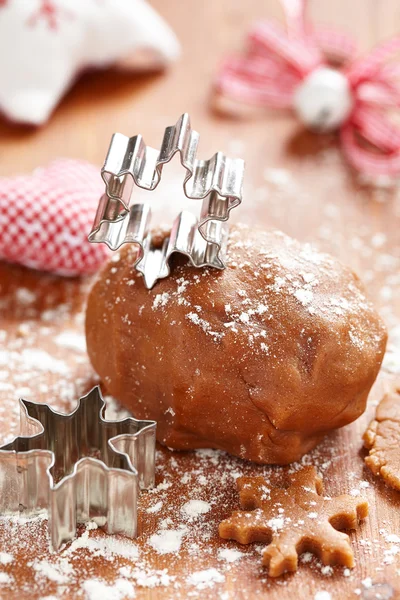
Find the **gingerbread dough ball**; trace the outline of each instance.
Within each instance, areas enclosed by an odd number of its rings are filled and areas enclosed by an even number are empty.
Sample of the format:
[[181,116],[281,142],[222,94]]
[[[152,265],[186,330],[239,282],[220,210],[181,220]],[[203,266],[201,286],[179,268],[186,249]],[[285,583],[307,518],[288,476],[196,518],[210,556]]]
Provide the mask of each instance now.
[[285,464],[298,459],[317,444],[326,432],[351,422],[363,413],[369,391],[379,371],[386,343],[386,331],[378,315],[365,297],[357,277],[335,259],[278,232],[262,232],[241,227],[231,230],[228,246],[227,268],[223,271],[195,268],[181,263],[175,266],[171,276],[160,281],[149,292],[133,267],[137,251],[126,245],[105,267],[98,277],[89,295],[86,319],[87,347],[92,364],[110,392],[138,418],[158,420],[157,437],[160,442],[173,449],[218,448],[255,462]]

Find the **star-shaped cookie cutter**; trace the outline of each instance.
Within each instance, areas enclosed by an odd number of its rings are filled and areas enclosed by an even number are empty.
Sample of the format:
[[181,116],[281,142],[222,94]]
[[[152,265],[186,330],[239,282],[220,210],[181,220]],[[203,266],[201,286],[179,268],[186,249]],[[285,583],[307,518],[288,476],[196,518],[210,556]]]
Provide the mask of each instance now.
[[104,418],[106,405],[98,385],[80,399],[75,410],[68,414],[59,413],[47,405],[20,399],[21,421],[21,435],[9,443],[0,447],[0,514],[22,512],[29,517],[48,508],[50,541],[56,551],[62,543],[75,537],[77,523],[94,520],[109,533],[118,533],[130,537],[137,537],[137,503],[139,488],[145,489],[154,486],[156,422],[131,418],[109,421]]
[[[151,289],[158,279],[166,277],[170,274],[169,259],[174,252],[187,256],[195,267],[209,266],[224,270],[228,230],[227,223],[231,210],[241,203],[244,168],[244,160],[236,158],[228,158],[219,151],[209,160],[196,159],[199,134],[191,128],[189,115],[184,113],[175,125],[166,128],[160,151],[146,145],[140,134],[130,138],[119,133],[113,135],[102,173],[106,186],[106,193],[101,197],[92,230],[88,237],[89,241],[106,243],[113,251],[125,243],[138,244],[137,270],[143,274],[146,287]],[[180,153],[180,161],[186,172],[183,183],[184,193],[188,199],[203,200],[199,218],[189,211],[182,211],[174,221],[170,235],[164,242],[162,248],[153,247],[150,231],[151,211],[149,204],[130,204],[134,185],[149,191],[154,190],[159,184],[164,164],[170,162],[176,153]]]

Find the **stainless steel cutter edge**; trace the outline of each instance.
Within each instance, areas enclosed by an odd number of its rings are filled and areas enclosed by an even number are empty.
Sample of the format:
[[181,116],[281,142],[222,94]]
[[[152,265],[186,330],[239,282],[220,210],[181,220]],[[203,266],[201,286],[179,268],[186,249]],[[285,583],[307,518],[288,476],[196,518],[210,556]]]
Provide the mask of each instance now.
[[[166,128],[160,151],[145,145],[141,134],[130,138],[118,133],[113,136],[102,172],[107,192],[101,197],[89,241],[106,243],[113,251],[125,243],[134,243],[138,245],[137,270],[143,274],[146,286],[150,289],[159,278],[167,277],[170,271],[168,260],[175,251],[186,255],[195,267],[210,266],[223,270],[228,232],[226,224],[229,218],[230,211],[241,203],[244,167],[244,160],[229,158],[218,152],[208,160],[196,159],[199,134],[191,128],[189,114],[183,114],[175,125]],[[183,183],[184,194],[190,199],[203,200],[199,218],[187,211],[180,213],[173,224],[170,236],[165,242],[163,248],[153,249],[150,233],[151,210],[147,204],[130,204],[133,185],[148,190],[154,190],[160,182],[163,165],[169,162],[176,153],[180,154],[181,165],[187,170]]]
[[[52,548],[57,550],[62,543],[75,537],[77,523],[93,519],[105,527],[108,533],[118,533],[130,537],[137,537],[137,504],[139,488],[149,488],[154,486],[156,421],[136,420],[133,416],[122,420],[106,420],[104,416],[106,405],[97,385],[86,395],[79,399],[77,407],[70,413],[61,413],[52,409],[49,405],[20,399],[21,421],[21,430],[30,434],[17,436],[10,442],[0,447],[0,514],[23,512],[29,517],[47,508],[49,515],[49,531]],[[101,457],[84,456],[75,461],[74,453],[79,445],[78,434],[96,437]],[[63,438],[62,452],[64,462],[68,462],[67,473],[55,484],[52,472],[56,462],[57,435]],[[38,417],[39,413],[48,425],[55,425],[53,432],[49,432]],[[76,424],[79,419],[83,419],[78,428]]]

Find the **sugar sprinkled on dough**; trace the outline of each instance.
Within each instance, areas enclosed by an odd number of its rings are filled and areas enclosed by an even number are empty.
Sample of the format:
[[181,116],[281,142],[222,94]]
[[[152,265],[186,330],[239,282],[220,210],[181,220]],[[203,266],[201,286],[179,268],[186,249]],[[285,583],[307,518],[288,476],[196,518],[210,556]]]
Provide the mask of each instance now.
[[[291,297],[311,315],[320,314],[325,319],[333,319],[335,315],[344,317],[348,313],[370,306],[365,297],[358,287],[353,285],[346,296],[333,296],[323,303],[319,292],[320,280],[327,277],[336,281],[340,268],[332,257],[319,251],[309,244],[302,245],[300,251],[294,251],[296,242],[287,236],[278,232],[273,233],[281,239],[285,250],[280,255],[264,247],[259,248],[260,264],[254,262],[252,241],[247,240],[245,234],[246,228],[242,226],[230,232],[230,242],[226,259],[228,268],[235,268],[236,264],[245,272],[251,269],[253,278],[260,281],[259,297],[255,298],[249,296],[246,290],[241,288],[237,290],[237,300],[225,303],[224,308],[227,319],[211,323],[200,311],[201,307],[194,307],[191,298],[195,292],[195,288],[204,277],[208,277],[212,271],[204,268],[199,276],[196,272],[186,278],[178,276],[175,281],[177,289],[155,295],[152,306],[153,311],[163,311],[173,303],[187,307],[186,319],[199,328],[218,343],[229,333],[237,333],[247,329],[249,347],[256,348],[273,358],[268,342],[268,328],[265,324],[273,316],[265,299],[267,289],[274,292],[279,296]],[[356,346],[363,338],[362,332],[353,331],[351,339]],[[243,253],[252,259],[243,261]],[[261,327],[259,317],[262,317],[263,327]],[[274,266],[274,275],[269,274]],[[210,286],[210,294],[214,291]]]
[[313,299],[314,295],[312,291],[310,290],[303,289],[299,289],[294,292],[294,295],[301,304],[305,306],[306,305],[311,303]]
[[213,331],[211,325],[197,314],[193,312],[191,312],[186,315],[186,318],[196,325],[200,326],[204,332],[212,337],[217,340],[222,338],[224,334]]

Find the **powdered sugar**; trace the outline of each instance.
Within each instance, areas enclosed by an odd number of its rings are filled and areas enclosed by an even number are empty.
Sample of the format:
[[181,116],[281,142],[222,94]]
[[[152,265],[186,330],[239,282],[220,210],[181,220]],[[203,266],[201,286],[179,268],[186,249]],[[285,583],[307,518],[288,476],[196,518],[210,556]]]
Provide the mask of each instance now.
[[97,579],[89,579],[83,583],[83,589],[86,595],[87,600],[124,600],[135,597],[135,591],[132,583],[123,579],[117,579],[114,584],[110,585]]
[[311,303],[313,299],[314,295],[312,291],[302,288],[303,289],[299,289],[295,290],[294,295],[299,302],[304,306],[305,306]]
[[55,342],[59,345],[65,348],[79,352],[86,352],[86,340],[84,334],[79,334],[74,331],[65,331],[55,337]]
[[11,563],[14,559],[13,555],[5,552],[0,552],[0,564],[3,565],[7,565]]
[[218,570],[214,568],[203,570],[192,573],[187,579],[187,582],[191,585],[195,586],[199,590],[203,590],[208,588],[212,588],[217,583],[221,583],[225,581],[225,577]]
[[146,512],[150,514],[153,514],[158,513],[161,509],[163,505],[162,501],[159,501],[154,505],[148,508],[147,508]]
[[30,290],[26,288],[22,287],[16,289],[15,293],[15,297],[17,302],[23,305],[29,305],[34,303],[36,299],[36,294]]
[[220,340],[224,334],[213,331],[211,325],[206,320],[202,318],[196,313],[191,312],[186,315],[186,318],[194,324],[200,327],[205,333],[209,335],[216,340]]
[[315,594],[314,599],[315,600],[332,600],[332,597],[330,593],[326,591],[319,591]]
[[277,532],[284,528],[285,522],[285,521],[283,517],[277,517],[269,520],[267,524],[275,532]]
[[152,535],[149,539],[150,546],[160,554],[166,554],[175,553],[179,552],[182,543],[182,539],[187,531],[183,528],[181,529],[162,530],[157,533]]
[[218,551],[218,558],[225,561],[229,563],[232,563],[237,561],[243,558],[244,554],[238,550],[234,548],[223,548]]
[[89,533],[91,529],[96,529],[97,527],[95,523],[91,523],[83,534],[72,542],[68,548],[62,553],[66,556],[70,556],[83,549],[89,551],[93,554],[109,558],[117,555],[131,560],[137,560],[139,553],[137,546],[132,541],[123,539],[113,536],[98,538],[89,537]]
[[210,503],[200,500],[192,499],[184,504],[181,510],[185,518],[194,519],[209,512],[211,508]]
[[24,367],[36,369],[48,373],[52,373],[60,375],[68,375],[69,369],[66,363],[53,357],[49,353],[37,348],[27,348],[22,350],[21,354],[17,357],[15,356],[16,361],[21,362]]
[[72,565],[68,561],[67,559],[59,558],[56,564],[52,564],[45,560],[34,561],[32,565],[33,569],[40,575],[45,577],[49,579],[49,580],[58,584],[65,584],[69,582],[73,569]]
[[400,374],[400,324],[392,329],[389,333],[389,338],[387,347],[382,367],[388,372],[394,374]]
[[[367,311],[372,308],[354,279],[343,271],[341,265],[330,256],[321,252],[309,244],[300,245],[289,237],[277,232],[266,233],[255,240],[244,226],[230,232],[227,256],[227,269],[240,269],[241,273],[252,275],[249,279],[244,278],[243,285],[238,277],[238,289],[234,289],[230,295],[224,294],[223,312],[214,311],[214,299],[218,298],[216,281],[211,276],[212,271],[205,269],[198,274],[185,271],[178,266],[167,291],[154,296],[152,306],[153,311],[175,316],[169,321],[172,328],[180,321],[181,311],[174,309],[175,305],[187,308],[184,318],[219,344],[228,337],[226,344],[234,343],[231,338],[244,341],[247,345],[249,354],[259,351],[272,362],[277,358],[273,348],[276,332],[276,323],[283,311],[306,311],[309,315],[322,317],[322,330],[325,323],[335,335],[336,322],[338,327],[347,319],[353,324],[352,315],[358,315],[363,310]],[[368,330],[362,327],[362,318],[357,318],[349,336],[350,343],[362,350],[365,344],[375,344]],[[204,279],[203,284],[207,286],[208,301],[201,306],[196,302],[197,288]],[[312,346],[314,341],[311,336],[307,342]],[[338,281],[342,282],[339,288],[333,284]]]
[[10,575],[6,573],[2,572],[0,572],[0,585],[11,584],[13,583],[13,577]]
[[152,307],[154,311],[157,308],[166,306],[170,297],[170,293],[165,292],[161,294],[157,294],[154,299]]
[[[47,582],[61,590],[79,582],[82,595],[95,591],[113,594],[123,589],[121,581],[130,583],[137,597],[142,599],[141,588],[166,587],[166,597],[183,600],[192,595],[201,598],[210,590],[220,588],[222,597],[225,581],[232,575],[238,578],[240,565],[248,565],[258,576],[251,583],[259,593],[267,591],[272,583],[264,572],[259,570],[257,553],[266,547],[242,546],[232,542],[215,543],[218,538],[218,525],[222,517],[221,510],[226,514],[238,506],[237,494],[233,493],[237,476],[260,474],[266,476],[266,496],[273,485],[282,485],[282,470],[245,463],[216,450],[203,450],[189,454],[178,454],[163,450],[157,452],[157,463],[158,484],[150,494],[140,496],[139,512],[144,515],[142,535],[136,540],[129,540],[115,536],[106,536],[99,531],[95,523],[89,523],[81,534],[57,555],[43,556],[43,550],[48,545],[45,526],[39,518],[27,545],[28,553],[38,544],[42,549],[42,557],[30,567],[32,585],[46,590]],[[326,440],[320,447],[304,458],[304,463],[317,464],[322,473],[329,474],[332,463],[341,459],[336,444]],[[23,540],[29,533],[30,524],[20,525],[17,518],[10,527],[10,539],[6,538],[5,552],[12,546],[19,556],[22,547],[15,547],[15,540]],[[307,569],[326,577],[337,572],[337,568],[323,566],[310,554],[301,555],[300,563],[307,563]],[[385,550],[385,560],[397,559],[397,553],[390,548],[397,547],[400,538],[393,532],[381,532]],[[182,509],[190,506],[189,513],[198,514],[196,508],[209,506],[213,509],[194,518],[186,518]],[[279,512],[278,506],[274,524],[280,528],[290,516]],[[349,488],[354,488],[356,476],[349,473]],[[328,488],[337,481],[325,477]],[[108,571],[107,579],[103,578],[101,564]],[[357,488],[368,489],[361,478]],[[179,565],[179,570],[169,571],[169,565]],[[301,465],[295,464],[289,468],[295,472]],[[160,561],[167,561],[165,570],[161,568]],[[26,533],[21,536],[21,527],[27,527]],[[341,481],[339,491],[346,491]],[[148,511],[153,507],[157,507],[157,512]],[[227,599],[233,600],[233,596],[228,594]],[[4,533],[0,519],[0,531]],[[15,528],[19,528],[18,537]]]

